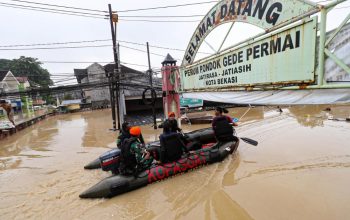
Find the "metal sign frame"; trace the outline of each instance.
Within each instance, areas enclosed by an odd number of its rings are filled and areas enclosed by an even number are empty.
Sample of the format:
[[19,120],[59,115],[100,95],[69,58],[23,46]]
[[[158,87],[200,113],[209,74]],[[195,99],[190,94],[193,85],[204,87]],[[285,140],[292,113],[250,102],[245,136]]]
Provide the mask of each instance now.
[[[182,86],[182,91],[222,90],[234,87],[261,86],[270,85],[284,85],[300,83],[314,83],[315,70],[317,17],[305,19],[301,22],[281,28],[273,32],[220,53],[201,60],[191,65],[181,68]],[[210,70],[205,68],[212,64],[213,66]],[[277,74],[282,71],[285,74]]]
[[[342,28],[350,20],[350,13],[339,26],[331,35],[327,40],[326,31],[327,14],[337,5],[347,0],[338,0],[326,5],[316,5],[308,1],[294,0],[300,2],[305,3],[308,5],[313,6],[299,15],[293,17],[264,30],[265,32],[241,42],[229,48],[230,49],[237,47],[243,44],[248,44],[258,38],[262,37],[268,33],[299,21],[304,21],[310,18],[310,16],[320,12],[320,22],[317,26],[319,39],[319,44],[317,45],[318,51],[318,64],[316,67],[315,76],[316,82],[312,83],[311,82],[307,83],[303,82],[297,86],[292,86],[298,84],[282,85],[266,85],[262,87],[253,85],[245,86],[244,88],[240,87],[232,87],[227,90],[245,90],[252,91],[250,90],[273,89],[316,89],[339,88],[350,88],[350,83],[334,84],[328,83],[324,80],[325,74],[325,60],[327,56],[331,59],[346,72],[350,75],[350,69],[348,65],[333,54],[327,47],[332,40],[339,32]],[[193,60],[190,62],[186,62],[186,55],[189,51],[189,47],[193,47],[193,39],[196,39],[196,32],[203,23],[210,13],[208,13],[199,25],[194,33],[186,51],[181,68],[187,67],[190,63],[194,64],[202,61],[204,59],[194,62],[193,61],[197,51],[192,51],[193,55]],[[235,22],[239,20],[229,19],[217,25],[209,31],[211,31],[216,27],[221,24],[229,22],[232,22],[229,32]],[[212,8],[214,8],[225,1],[221,1]],[[217,54],[219,54],[221,48],[224,42],[223,41]],[[200,44],[198,44],[196,49],[199,49]],[[255,25],[254,23],[246,21],[248,23]],[[221,91],[228,89],[217,89]],[[202,43],[205,39],[200,39]],[[228,32],[224,39],[225,42]],[[235,0],[239,2],[243,0]]]

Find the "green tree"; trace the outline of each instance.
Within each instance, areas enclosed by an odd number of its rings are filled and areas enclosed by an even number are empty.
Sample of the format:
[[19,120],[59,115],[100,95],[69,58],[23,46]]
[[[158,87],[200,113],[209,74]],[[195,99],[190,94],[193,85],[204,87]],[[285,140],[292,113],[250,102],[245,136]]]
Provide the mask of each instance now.
[[4,59],[0,59],[0,69],[3,70],[9,70],[11,66],[12,61],[10,60]]
[[55,104],[56,101],[54,97],[50,94],[46,94],[47,95],[43,95],[42,99],[43,98],[46,102],[47,105],[51,104]]
[[9,70],[17,77],[19,76],[24,77],[22,76],[28,77],[28,80],[32,83],[38,84],[42,87],[46,88],[51,85],[53,85],[53,81],[50,78],[50,73],[45,69],[41,67],[42,63],[36,58],[21,56],[19,59],[7,60],[4,59],[0,60],[0,69]]
[[73,96],[70,94],[65,94],[63,99],[66,100],[73,100]]

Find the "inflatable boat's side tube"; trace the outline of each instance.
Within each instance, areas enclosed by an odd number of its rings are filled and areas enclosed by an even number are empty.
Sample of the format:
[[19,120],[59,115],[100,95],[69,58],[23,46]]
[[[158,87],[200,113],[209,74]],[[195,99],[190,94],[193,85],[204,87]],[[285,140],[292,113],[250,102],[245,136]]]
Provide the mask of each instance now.
[[203,165],[221,161],[236,150],[239,143],[238,139],[237,140],[221,144],[217,144],[210,148],[198,150],[193,154],[182,158],[175,162],[165,164],[156,166],[140,173],[136,176],[129,176],[117,175],[106,178],[81,194],[80,193],[80,198],[96,198],[111,197],[136,189],[157,181],[162,180],[180,173],[186,172],[192,169]]

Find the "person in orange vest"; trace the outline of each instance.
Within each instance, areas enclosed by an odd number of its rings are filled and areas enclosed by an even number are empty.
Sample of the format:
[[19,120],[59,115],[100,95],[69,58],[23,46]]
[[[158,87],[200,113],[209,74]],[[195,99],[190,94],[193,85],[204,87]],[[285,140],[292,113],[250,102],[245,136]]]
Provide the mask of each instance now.
[[166,127],[163,125],[167,124],[168,128],[169,130],[170,128],[169,132],[180,132],[183,130],[179,128],[178,123],[175,117],[175,113],[173,112],[169,112],[168,115],[168,119],[165,120],[162,125],[159,126],[159,128],[163,128],[163,133],[167,133],[164,128]]
[[146,151],[140,139],[141,135],[141,128],[137,126],[135,126],[130,128],[129,132],[131,136],[131,137],[125,140],[124,141],[120,148],[121,150],[121,162],[120,167],[119,169],[122,174],[133,174],[138,171],[147,169],[151,166],[153,161],[153,157],[151,156],[150,152]]
[[[120,148],[122,143],[123,143],[124,140],[129,138],[131,137],[130,132],[129,133],[131,127],[128,122],[124,122],[122,125],[122,127],[116,141],[117,147]],[[144,144],[145,144],[142,134],[141,134],[139,138],[139,139],[143,145]]]

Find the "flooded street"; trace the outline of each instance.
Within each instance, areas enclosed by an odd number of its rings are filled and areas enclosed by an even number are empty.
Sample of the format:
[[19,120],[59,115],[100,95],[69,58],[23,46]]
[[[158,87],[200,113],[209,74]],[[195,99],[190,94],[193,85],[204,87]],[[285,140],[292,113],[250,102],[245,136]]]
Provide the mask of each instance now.
[[[241,141],[236,153],[230,156],[221,163],[209,165],[188,173],[168,179],[110,199],[80,199],[79,194],[88,188],[111,174],[98,170],[84,170],[83,166],[114,146],[117,133],[108,130],[112,127],[110,110],[106,110],[53,116],[0,141],[0,219],[170,219],[329,219],[350,219],[350,152],[349,137],[350,123],[344,120],[350,116],[350,106],[299,106],[283,108],[282,114],[272,107],[240,108],[231,109],[229,115],[239,118],[244,115],[237,130],[238,135],[259,141],[257,148]],[[154,131],[151,125],[142,126],[145,142],[156,140],[162,130]],[[183,125],[183,131],[188,131],[211,126],[209,125]],[[195,114],[213,114],[213,111]],[[331,111],[324,111],[327,107],[331,107]]]

